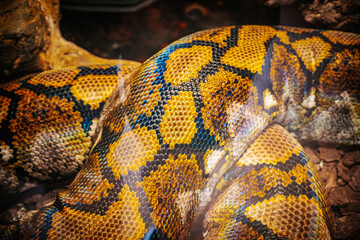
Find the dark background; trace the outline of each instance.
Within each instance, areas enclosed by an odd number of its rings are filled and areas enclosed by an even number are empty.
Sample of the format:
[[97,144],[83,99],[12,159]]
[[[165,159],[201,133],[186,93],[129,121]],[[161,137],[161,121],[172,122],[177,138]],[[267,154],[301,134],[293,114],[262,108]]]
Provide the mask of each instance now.
[[[136,5],[121,6],[121,2],[130,2],[132,1],[117,1],[117,4],[112,1],[104,1],[99,5],[95,4],[91,5],[88,1],[73,5],[74,1],[63,1],[61,3],[61,15],[60,28],[64,37],[96,55],[107,58],[121,58],[142,62],[170,43],[184,36],[197,31],[220,26],[250,24],[273,25],[284,25],[308,27],[314,27],[313,25],[305,22],[297,4],[284,6],[276,5],[271,7],[266,5],[264,0],[254,0],[246,1],[242,0],[202,1],[191,1],[159,0],[151,3],[145,7],[135,11]],[[140,0],[133,0],[134,3]]]

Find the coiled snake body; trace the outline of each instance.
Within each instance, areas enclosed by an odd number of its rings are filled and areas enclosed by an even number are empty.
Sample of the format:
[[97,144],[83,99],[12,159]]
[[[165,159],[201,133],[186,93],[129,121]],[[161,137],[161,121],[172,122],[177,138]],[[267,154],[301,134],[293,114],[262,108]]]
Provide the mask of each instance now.
[[[326,143],[360,144],[360,107],[359,102],[360,36],[356,34],[286,27],[250,26],[232,26],[202,31],[180,39],[159,52],[140,66],[99,66],[83,67],[47,72],[25,78],[17,82],[0,86],[2,167],[3,191],[15,188],[23,178],[44,180],[75,171],[87,155],[90,144],[90,135],[94,136],[88,159],[68,189],[59,193],[54,203],[42,209],[30,219],[19,224],[19,229],[6,230],[23,238],[46,239],[194,239],[200,232],[204,239],[330,239],[332,232],[331,213],[316,172],[301,146],[288,131],[301,140],[314,140]],[[99,116],[105,102],[121,73],[127,73],[135,69],[125,80],[125,85],[118,84]],[[98,122],[97,131],[90,126]]]

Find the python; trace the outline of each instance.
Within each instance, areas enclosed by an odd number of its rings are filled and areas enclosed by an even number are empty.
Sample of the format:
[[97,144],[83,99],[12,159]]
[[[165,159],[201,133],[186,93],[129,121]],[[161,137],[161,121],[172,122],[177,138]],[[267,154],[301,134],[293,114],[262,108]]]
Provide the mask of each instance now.
[[[250,26],[246,25],[211,29],[192,34],[169,45],[139,66],[135,63],[121,66],[86,66],[42,73],[25,77],[20,80],[0,86],[1,122],[2,173],[13,185],[3,184],[2,189],[16,188],[22,178],[44,180],[74,173],[87,160],[69,187],[57,195],[54,203],[41,209],[38,213],[14,226],[4,228],[4,236],[13,234],[19,238],[50,239],[237,239],[330,239],[333,232],[331,211],[316,171],[297,140],[316,141],[329,144],[360,145],[360,131],[359,79],[360,63],[360,35],[349,33],[279,26]],[[119,74],[124,74],[125,79],[118,84]]]

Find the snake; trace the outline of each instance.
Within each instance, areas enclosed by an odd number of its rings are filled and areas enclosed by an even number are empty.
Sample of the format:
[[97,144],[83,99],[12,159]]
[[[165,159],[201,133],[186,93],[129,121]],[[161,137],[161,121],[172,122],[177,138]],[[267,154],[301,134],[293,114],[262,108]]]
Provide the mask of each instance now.
[[331,210],[317,172],[300,143],[315,141],[326,144],[360,145],[360,35],[338,31],[279,26],[241,25],[215,28],[194,33],[175,41],[141,64],[79,66],[29,75],[13,82],[0,85],[0,103],[1,191],[14,191],[23,181],[59,179],[79,172],[69,186],[57,194],[55,200],[13,227],[1,228],[4,240],[14,235],[18,239],[331,239],[334,231]]

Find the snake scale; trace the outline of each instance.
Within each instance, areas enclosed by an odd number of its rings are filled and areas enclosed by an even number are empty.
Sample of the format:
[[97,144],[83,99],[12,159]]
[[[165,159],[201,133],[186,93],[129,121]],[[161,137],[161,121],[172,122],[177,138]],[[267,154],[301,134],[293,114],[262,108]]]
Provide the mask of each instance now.
[[[3,229],[4,239],[11,233],[22,239],[294,239],[330,239],[333,231],[331,211],[317,174],[301,146],[293,136],[302,141],[356,145],[360,144],[360,73],[360,35],[349,33],[279,26],[250,26],[246,25],[217,28],[194,33],[171,44],[140,65],[134,64],[118,66],[86,66],[46,72],[25,77],[15,82],[0,85],[0,109],[1,185],[2,191],[12,191],[23,181],[57,179],[81,169],[69,187],[58,194],[53,204],[44,207],[32,217],[19,223],[17,227]],[[125,75],[124,81],[117,81]]]

